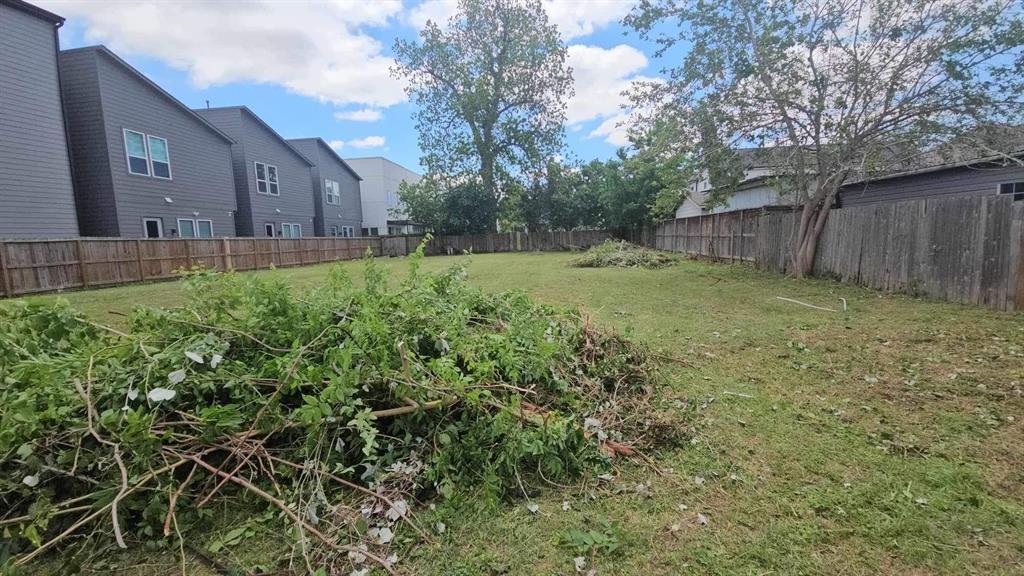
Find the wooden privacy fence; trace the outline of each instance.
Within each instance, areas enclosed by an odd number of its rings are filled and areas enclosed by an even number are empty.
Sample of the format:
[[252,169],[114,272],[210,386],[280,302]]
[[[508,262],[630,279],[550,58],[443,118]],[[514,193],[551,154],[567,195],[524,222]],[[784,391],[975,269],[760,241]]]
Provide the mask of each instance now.
[[[1024,309],[1024,202],[1014,202],[1011,195],[939,198],[876,204],[834,210],[830,215],[819,242],[813,273],[886,291],[902,291],[961,303],[976,304],[1004,310]],[[759,223],[757,265],[763,268],[780,272],[787,271],[791,241],[798,221],[793,212],[765,214]]]
[[[812,273],[881,290],[899,291],[963,303],[977,304],[1003,310],[1024,309],[1024,202],[1014,202],[1011,196],[992,196],[968,196],[935,198],[875,204],[832,210],[820,240]],[[655,228],[653,247],[721,260],[754,262],[760,268],[782,273],[789,270],[791,245],[800,213],[790,210],[776,211],[748,210],[678,219],[661,223]]]
[[[416,249],[423,236],[400,236],[396,237],[336,238],[117,239],[15,240],[0,241],[0,296],[13,296],[64,290],[111,286],[122,284],[173,278],[177,269],[199,266],[219,270],[249,270],[295,266],[361,258],[369,248],[376,256],[404,256]],[[484,253],[585,248],[615,236],[612,232],[599,230],[569,232],[503,233],[466,236],[437,236],[427,247],[428,255],[459,254],[465,251]]]
[[653,244],[648,244],[660,249],[669,251],[684,252],[690,255],[728,261],[754,261],[759,219],[763,211],[756,209],[704,215],[673,220],[661,223],[655,227]]

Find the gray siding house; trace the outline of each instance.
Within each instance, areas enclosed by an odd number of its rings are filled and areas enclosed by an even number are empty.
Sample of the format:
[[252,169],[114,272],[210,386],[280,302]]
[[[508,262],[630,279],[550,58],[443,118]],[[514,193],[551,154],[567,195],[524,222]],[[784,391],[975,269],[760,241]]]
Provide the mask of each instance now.
[[231,160],[232,139],[104,47],[98,46],[62,51],[60,57],[63,96],[67,112],[81,234],[88,236],[139,238],[152,237],[218,237],[235,235],[234,214],[236,208]]
[[289,142],[313,162],[312,175],[315,213],[314,230],[316,236],[354,237],[358,235],[362,222],[362,214],[360,190],[361,177],[321,138],[290,139]]
[[311,172],[314,163],[305,156],[245,106],[228,107],[194,110],[236,141],[232,148],[232,160],[237,198],[236,229],[239,236],[277,236],[290,237],[313,236],[315,213],[313,183]]
[[64,23],[63,18],[19,0],[0,0],[0,238],[72,237],[79,234],[73,190],[73,182],[60,88],[57,29]]
[[[919,199],[929,197],[959,196],[963,195],[980,196],[999,194],[1012,194],[1016,200],[1024,200],[1024,166],[1014,162],[992,157],[951,164],[934,166],[877,177],[863,181],[845,185],[839,195],[839,207],[847,207],[882,202]],[[1016,154],[1018,160],[1024,158],[1024,154]]]

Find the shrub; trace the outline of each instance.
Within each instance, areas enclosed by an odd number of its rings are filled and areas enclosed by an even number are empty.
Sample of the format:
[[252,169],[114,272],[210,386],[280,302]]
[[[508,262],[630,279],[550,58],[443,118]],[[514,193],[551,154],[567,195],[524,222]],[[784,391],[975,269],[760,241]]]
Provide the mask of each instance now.
[[571,261],[570,265],[576,267],[604,267],[647,268],[652,269],[670,266],[679,261],[678,257],[673,254],[640,246],[621,240],[615,240],[609,239],[601,244],[592,247],[582,254]]
[[[193,270],[185,275],[188,303],[180,309],[138,308],[124,332],[96,324],[63,304],[4,303],[0,308],[0,500],[7,532],[0,558],[20,553],[20,564],[33,558],[44,542],[60,543],[60,532],[112,526],[116,541],[164,538],[199,522],[205,500],[226,501],[242,493],[262,499],[310,541],[301,548],[317,562],[385,561],[373,546],[387,546],[396,523],[408,522],[406,498],[473,488],[497,499],[537,475],[553,481],[599,470],[644,425],[650,380],[645,351],[617,335],[597,329],[578,311],[534,304],[523,292],[488,294],[467,284],[463,267],[436,274],[419,273],[422,248],[410,258],[410,276],[392,289],[386,270],[368,258],[364,286],[357,289],[339,266],[324,286],[295,296],[283,280]],[[336,506],[343,487],[350,506]],[[352,505],[353,493],[365,499]]]

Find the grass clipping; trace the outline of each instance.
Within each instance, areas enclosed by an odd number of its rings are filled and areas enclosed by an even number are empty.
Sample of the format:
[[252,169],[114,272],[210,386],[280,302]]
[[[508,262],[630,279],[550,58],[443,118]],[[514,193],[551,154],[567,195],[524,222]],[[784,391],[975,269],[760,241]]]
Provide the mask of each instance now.
[[621,240],[614,240],[610,239],[600,244],[592,247],[569,262],[572,267],[587,267],[591,268],[604,267],[639,268],[655,269],[670,266],[678,262],[678,257],[671,253],[647,248]]
[[616,454],[630,454],[647,426],[650,376],[645,351],[617,335],[597,329],[577,311],[537,305],[521,292],[488,294],[467,284],[463,267],[432,275],[419,272],[422,248],[411,257],[409,278],[391,289],[386,270],[368,258],[365,287],[356,288],[339,266],[323,287],[295,296],[283,280],[196,271],[187,274],[188,305],[178,309],[138,308],[124,332],[94,324],[63,304],[6,303],[0,306],[0,522],[5,532],[1,562],[24,565],[52,547],[74,542],[80,549],[143,543],[174,548],[190,541],[185,533],[209,520],[212,504],[242,500],[262,502],[293,539],[293,563],[306,571],[352,569],[373,563],[391,572],[390,542],[404,525],[413,538],[428,538],[408,516],[415,501],[468,489],[497,498],[518,491],[535,480],[559,481],[605,470]]

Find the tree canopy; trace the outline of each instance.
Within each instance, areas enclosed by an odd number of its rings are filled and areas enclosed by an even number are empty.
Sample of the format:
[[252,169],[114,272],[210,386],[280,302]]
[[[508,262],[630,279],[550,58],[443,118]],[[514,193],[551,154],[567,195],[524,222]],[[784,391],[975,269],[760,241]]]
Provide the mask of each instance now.
[[[1021,41],[1024,28],[1014,0],[643,0],[626,19],[626,24],[659,45],[658,55],[674,59],[662,80],[643,85],[633,93],[633,103],[640,109],[637,133],[650,157],[683,160],[691,173],[723,184],[717,189],[726,191],[739,180],[734,149],[747,146],[773,146],[780,184],[800,208],[800,223],[792,249],[792,271],[799,276],[810,271],[819,237],[842,183],[913,163],[918,155],[954,138],[965,138],[980,126],[1021,121]],[[655,204],[661,209],[680,199],[681,188],[665,188],[669,198]]]
[[407,81],[407,90],[417,109],[414,115],[425,167],[437,177],[424,187],[442,206],[480,200],[464,215],[466,228],[490,230],[495,228],[503,196],[530,180],[531,175],[542,171],[563,145],[566,100],[573,95],[572,75],[566,64],[566,48],[539,0],[459,0],[458,11],[445,26],[429,21],[416,41],[400,39],[395,43],[396,64],[392,73]]

